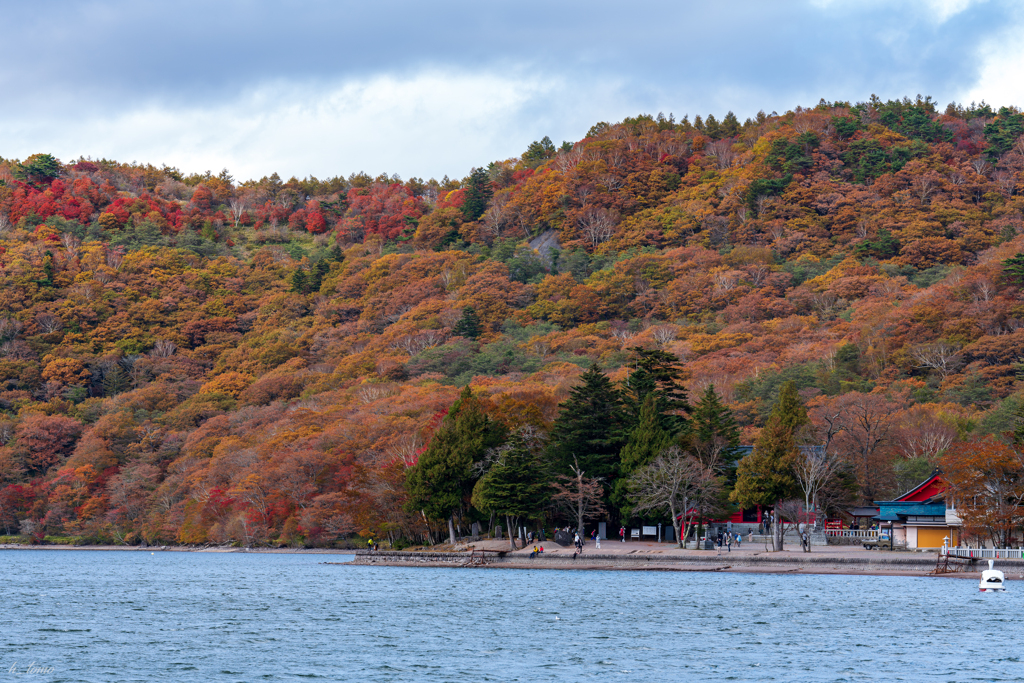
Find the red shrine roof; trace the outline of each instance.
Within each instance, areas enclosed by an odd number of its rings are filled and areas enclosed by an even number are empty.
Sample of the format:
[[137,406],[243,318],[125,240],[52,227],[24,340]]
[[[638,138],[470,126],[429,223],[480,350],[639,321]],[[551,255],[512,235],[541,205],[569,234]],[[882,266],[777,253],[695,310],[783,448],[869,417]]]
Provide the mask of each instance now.
[[926,502],[938,496],[941,497],[947,487],[941,478],[941,471],[937,469],[927,479],[916,487],[891,502]]

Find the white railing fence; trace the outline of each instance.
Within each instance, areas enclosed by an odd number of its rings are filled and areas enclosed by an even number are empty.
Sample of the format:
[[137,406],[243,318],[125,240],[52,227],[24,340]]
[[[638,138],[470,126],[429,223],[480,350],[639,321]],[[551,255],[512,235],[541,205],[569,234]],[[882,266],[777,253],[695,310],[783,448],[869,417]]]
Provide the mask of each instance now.
[[953,548],[945,547],[940,549],[940,555],[971,559],[1024,559],[1024,549],[968,548]]
[[837,537],[860,538],[878,538],[879,530],[840,529],[826,529],[824,533],[828,536]]

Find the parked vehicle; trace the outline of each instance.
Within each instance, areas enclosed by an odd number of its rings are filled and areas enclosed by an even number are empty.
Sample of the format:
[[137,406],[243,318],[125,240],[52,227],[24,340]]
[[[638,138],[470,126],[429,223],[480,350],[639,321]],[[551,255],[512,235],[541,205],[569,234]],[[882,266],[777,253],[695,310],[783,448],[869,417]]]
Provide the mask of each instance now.
[[885,531],[880,531],[879,536],[875,539],[868,539],[863,542],[863,547],[866,549],[884,549],[893,550],[893,542],[891,536]]

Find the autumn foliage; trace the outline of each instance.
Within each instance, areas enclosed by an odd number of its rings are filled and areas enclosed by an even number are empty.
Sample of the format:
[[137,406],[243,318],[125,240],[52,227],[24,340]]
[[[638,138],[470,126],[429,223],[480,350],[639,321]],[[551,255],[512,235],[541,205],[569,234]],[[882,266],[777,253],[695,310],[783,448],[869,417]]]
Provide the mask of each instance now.
[[999,448],[977,437],[1010,429],[1021,398],[1024,321],[1019,255],[1024,249],[1024,116],[1017,109],[951,106],[941,114],[929,99],[885,101],[830,103],[740,122],[641,116],[595,127],[574,145],[535,144],[524,155],[472,170],[462,182],[356,175],[323,180],[270,177],[239,184],[226,172],[186,175],[174,168],[89,160],[62,164],[46,154],[0,164],[0,526],[36,538],[71,535],[110,542],[327,544],[357,534],[421,540],[440,523],[407,510],[404,472],[426,449],[462,386],[472,386],[485,412],[508,429],[549,429],[580,374],[594,362],[615,381],[625,379],[630,347],[664,351],[682,359],[691,396],[713,385],[734,413],[745,443],[754,443],[784,382],[794,382],[817,434],[831,434],[857,477],[858,495],[869,501],[897,494],[956,442],[976,444],[954,452]]

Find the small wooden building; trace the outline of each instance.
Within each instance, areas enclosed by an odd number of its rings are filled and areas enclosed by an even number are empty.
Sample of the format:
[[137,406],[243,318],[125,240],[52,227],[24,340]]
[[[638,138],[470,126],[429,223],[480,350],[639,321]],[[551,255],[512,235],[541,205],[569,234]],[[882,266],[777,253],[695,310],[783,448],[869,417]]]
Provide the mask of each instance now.
[[847,509],[847,513],[851,518],[851,528],[860,529],[867,529],[872,526],[874,518],[878,516],[880,511],[878,507],[866,506],[859,506]]

